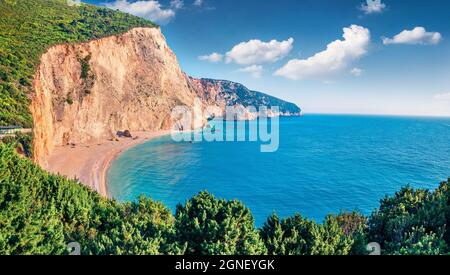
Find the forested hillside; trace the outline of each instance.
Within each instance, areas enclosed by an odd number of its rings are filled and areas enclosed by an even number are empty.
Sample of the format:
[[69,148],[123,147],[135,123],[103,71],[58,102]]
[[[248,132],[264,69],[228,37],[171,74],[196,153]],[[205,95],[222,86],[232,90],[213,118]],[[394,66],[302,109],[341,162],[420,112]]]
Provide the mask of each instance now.
[[300,214],[282,219],[273,213],[261,229],[255,228],[253,217],[249,209],[239,202],[217,199],[209,193],[202,192],[182,205],[178,206],[175,215],[162,204],[143,197],[132,203],[119,203],[113,200],[105,199],[78,183],[43,171],[29,160],[19,156],[11,146],[0,144],[0,254],[67,254],[66,245],[74,241],[81,243],[82,254],[194,254],[233,255],[237,254],[254,255],[262,254],[279,255],[333,255],[366,254],[365,246],[369,242],[375,241],[381,244],[384,254],[444,254],[449,252],[450,235],[447,229],[450,216],[450,181],[444,183],[434,192],[405,188],[392,197],[383,198],[380,208],[367,218],[356,212],[328,216],[322,224],[304,218]]
[[0,0],[0,126],[11,125],[18,125],[28,128],[32,127],[32,117],[29,110],[32,79],[40,57],[50,46],[63,43],[76,43],[124,32],[134,27],[143,26],[155,27],[155,24],[140,18],[121,12],[86,4],[79,6],[68,6],[66,0]]

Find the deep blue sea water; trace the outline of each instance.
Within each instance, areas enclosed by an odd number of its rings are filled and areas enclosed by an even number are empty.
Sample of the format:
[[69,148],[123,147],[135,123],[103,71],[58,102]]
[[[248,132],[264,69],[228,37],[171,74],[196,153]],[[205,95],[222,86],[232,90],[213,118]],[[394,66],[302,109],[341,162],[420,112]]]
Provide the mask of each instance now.
[[260,153],[260,143],[250,142],[213,142],[175,143],[169,136],[156,139],[128,150],[115,161],[108,172],[109,194],[120,201],[135,200],[139,194],[145,194],[175,210],[175,206],[204,189],[221,198],[241,200],[250,208],[255,217],[256,224],[260,226],[271,213],[275,212],[281,216],[293,215],[298,212],[319,222],[329,213],[338,213],[342,210],[358,210],[368,215],[385,195],[391,195],[407,184],[416,187],[434,189],[450,176],[450,118],[427,118],[333,115],[308,115],[301,117],[289,117],[280,119],[280,149],[274,153]]

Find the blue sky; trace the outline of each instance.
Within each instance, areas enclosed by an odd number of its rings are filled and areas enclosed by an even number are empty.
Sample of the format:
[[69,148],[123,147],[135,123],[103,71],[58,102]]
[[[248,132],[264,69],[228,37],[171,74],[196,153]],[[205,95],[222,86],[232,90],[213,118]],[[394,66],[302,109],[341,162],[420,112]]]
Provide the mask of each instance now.
[[438,0],[372,0],[371,4],[364,0],[164,0],[154,1],[110,0],[98,1],[90,0],[85,2],[117,8],[159,22],[169,44],[176,54],[184,71],[193,76],[232,80],[242,83],[251,89],[262,91],[296,103],[307,113],[348,113],[450,116],[450,1]]

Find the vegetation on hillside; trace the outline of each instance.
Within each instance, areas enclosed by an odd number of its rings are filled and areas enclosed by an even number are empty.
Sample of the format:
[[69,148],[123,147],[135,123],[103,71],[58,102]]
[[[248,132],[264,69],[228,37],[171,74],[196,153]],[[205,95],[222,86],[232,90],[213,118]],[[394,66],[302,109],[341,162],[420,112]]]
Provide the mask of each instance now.
[[121,203],[101,197],[96,193],[74,181],[47,173],[25,158],[19,156],[10,145],[0,144],[0,254],[67,254],[67,244],[74,241],[81,244],[82,254],[169,254],[256,255],[260,254],[279,255],[350,255],[366,254],[366,243],[375,241],[380,243],[384,254],[397,254],[432,255],[449,253],[450,235],[447,229],[450,217],[450,179],[433,192],[406,187],[392,197],[386,197],[369,218],[355,212],[328,216],[321,225],[298,215],[281,219],[274,213],[259,230],[255,228],[252,213],[241,202],[221,200],[206,192],[202,192],[178,207],[174,216],[163,204],[141,197],[137,202]]
[[206,79],[201,79],[203,85],[212,85],[216,87],[219,92],[221,97],[225,99],[227,106],[233,106],[241,104],[245,107],[251,106],[255,107],[266,106],[267,108],[278,107],[280,112],[294,114],[298,114],[302,111],[297,105],[266,94],[261,92],[251,90],[241,84],[230,81],[222,80]]
[[[29,110],[32,79],[40,58],[47,48],[56,44],[85,42],[93,39],[125,32],[131,28],[140,26],[155,27],[153,23],[137,17],[121,12],[86,4],[79,6],[68,6],[66,0],[0,0],[0,126],[11,125],[18,125],[27,128],[32,128],[32,117]],[[88,70],[87,63],[83,67]]]
[[10,144],[16,148],[16,151],[21,154],[31,159],[33,156],[33,133],[22,133],[18,132],[13,136],[9,136],[3,137],[0,141],[0,143]]

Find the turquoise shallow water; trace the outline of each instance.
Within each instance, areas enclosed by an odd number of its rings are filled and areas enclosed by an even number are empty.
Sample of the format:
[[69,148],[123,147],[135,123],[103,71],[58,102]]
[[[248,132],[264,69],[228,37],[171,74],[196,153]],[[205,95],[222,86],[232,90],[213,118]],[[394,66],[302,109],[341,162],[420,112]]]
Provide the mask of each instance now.
[[276,153],[260,153],[260,143],[250,142],[211,142],[177,143],[172,141],[170,136],[157,139],[128,150],[115,161],[108,172],[109,194],[121,201],[135,200],[139,194],[145,194],[162,202],[172,209],[201,190],[207,190],[222,198],[242,200],[251,210],[260,226],[273,211],[284,217],[299,212],[320,222],[329,213],[357,209],[368,215],[379,204],[379,200],[388,194],[392,194],[407,184],[417,187],[433,189],[450,175],[450,118],[427,118],[360,116],[307,115],[303,117],[284,118],[280,119],[280,147]]

